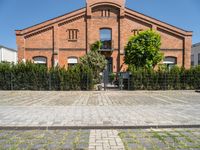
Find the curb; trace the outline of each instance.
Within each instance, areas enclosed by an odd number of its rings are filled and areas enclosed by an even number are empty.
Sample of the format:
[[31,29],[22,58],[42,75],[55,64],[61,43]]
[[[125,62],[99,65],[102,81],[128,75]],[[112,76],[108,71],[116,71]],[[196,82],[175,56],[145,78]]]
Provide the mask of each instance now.
[[149,129],[153,128],[157,129],[172,128],[200,128],[200,125],[150,125],[148,126],[0,126],[0,130],[70,130],[77,130],[81,129],[81,130],[100,129],[105,129],[103,130],[110,129]]

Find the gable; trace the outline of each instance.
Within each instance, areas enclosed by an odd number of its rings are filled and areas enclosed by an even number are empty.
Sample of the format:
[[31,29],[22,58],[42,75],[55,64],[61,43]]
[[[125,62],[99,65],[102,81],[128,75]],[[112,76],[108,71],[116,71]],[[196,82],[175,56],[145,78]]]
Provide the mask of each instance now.
[[62,26],[62,22],[64,24],[67,22],[71,22],[77,19],[78,17],[78,19],[82,16],[86,14],[86,8],[82,8],[78,10],[76,10],[74,11],[58,17],[48,20],[38,24],[32,26],[21,30],[16,30],[16,35],[26,35],[31,34],[38,31],[46,28],[51,27],[55,25],[61,24]]
[[52,48],[53,46],[52,40],[53,38],[53,31],[52,29],[54,28],[46,28],[48,29],[40,30],[39,31],[32,34],[30,34],[26,36],[25,35],[26,43],[25,41],[25,46],[27,49],[32,48]]
[[158,28],[157,31],[161,36],[161,40],[162,46],[161,44],[161,49],[183,49],[184,39],[183,37],[179,36],[178,36],[175,34],[169,32],[165,30]]
[[96,18],[103,17],[118,17],[120,12],[121,11],[117,8],[109,5],[100,5],[102,6],[97,6],[92,9],[92,16],[93,18],[98,17]]
[[[85,48],[86,46],[86,42],[83,41],[86,41],[86,29],[85,31],[86,26],[85,17],[81,17],[77,19],[70,22],[64,22],[60,24],[59,23],[58,34],[58,39],[60,48],[69,48],[67,49],[76,48]],[[74,41],[69,39],[70,30],[77,30],[77,35],[76,33],[77,39],[78,40]]]
[[191,31],[187,31],[174,26],[169,24],[156,19],[145,15],[135,11],[128,8],[126,8],[125,11],[125,17],[128,17],[136,19],[151,25],[153,29],[153,26],[156,26],[162,29],[164,29],[168,31],[170,33],[175,34],[175,35],[184,37],[185,36],[192,36],[192,32]]
[[[137,34],[139,31],[146,30],[150,29],[152,27],[151,24],[147,23],[137,19],[133,18],[134,17],[125,16],[124,20],[123,29],[124,27],[123,37],[125,41],[128,42],[128,39],[133,35]],[[128,43],[125,43],[125,44],[126,45]]]

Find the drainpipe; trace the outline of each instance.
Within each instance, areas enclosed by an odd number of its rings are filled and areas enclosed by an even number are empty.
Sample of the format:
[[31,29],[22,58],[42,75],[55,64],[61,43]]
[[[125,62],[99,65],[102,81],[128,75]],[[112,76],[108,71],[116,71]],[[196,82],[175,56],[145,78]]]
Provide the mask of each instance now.
[[3,63],[4,59],[4,48],[1,48],[1,60]]

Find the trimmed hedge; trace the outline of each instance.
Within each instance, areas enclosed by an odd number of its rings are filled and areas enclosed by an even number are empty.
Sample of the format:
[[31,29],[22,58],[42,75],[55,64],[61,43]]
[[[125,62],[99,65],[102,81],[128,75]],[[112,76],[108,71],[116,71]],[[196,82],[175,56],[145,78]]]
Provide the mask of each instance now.
[[93,89],[93,75],[92,71],[89,67],[81,65],[77,65],[66,70],[65,68],[56,67],[48,70],[47,67],[34,64],[30,62],[26,62],[28,63],[20,63],[16,65],[11,64],[7,63],[0,63],[0,90],[89,90]]
[[132,69],[131,72],[132,76],[130,82],[130,88],[133,90],[190,90],[199,89],[200,87],[200,66],[194,67],[188,70],[187,70],[183,68],[178,68],[176,66],[169,70],[160,70],[156,71],[152,70],[146,70],[142,69],[136,70]]
[[[0,63],[0,90],[64,90],[62,91],[69,90],[92,90],[94,86],[94,78],[92,70],[88,66],[84,65],[77,65],[66,70],[65,68],[56,67],[48,69],[47,67],[34,64],[30,62],[25,63],[20,63],[16,65],[7,63]],[[129,84],[130,90],[192,90],[200,88],[200,66],[197,66],[190,69],[186,70],[182,68],[174,67],[169,70],[158,69],[157,71],[140,69],[138,70],[134,69],[130,69],[131,74],[132,74],[128,84]],[[125,87],[129,87],[126,84]]]

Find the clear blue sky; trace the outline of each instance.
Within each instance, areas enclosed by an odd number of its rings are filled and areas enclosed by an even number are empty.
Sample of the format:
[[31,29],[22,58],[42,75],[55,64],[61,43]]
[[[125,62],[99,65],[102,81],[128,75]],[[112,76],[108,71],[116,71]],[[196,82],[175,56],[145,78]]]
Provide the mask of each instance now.
[[[85,6],[85,0],[0,0],[0,44],[8,47],[16,49],[15,34],[15,29],[22,29],[44,21],[58,16],[80,8]],[[127,0],[126,5],[129,8],[147,15],[168,23],[186,30],[193,31],[193,43],[200,42],[200,0]]]

